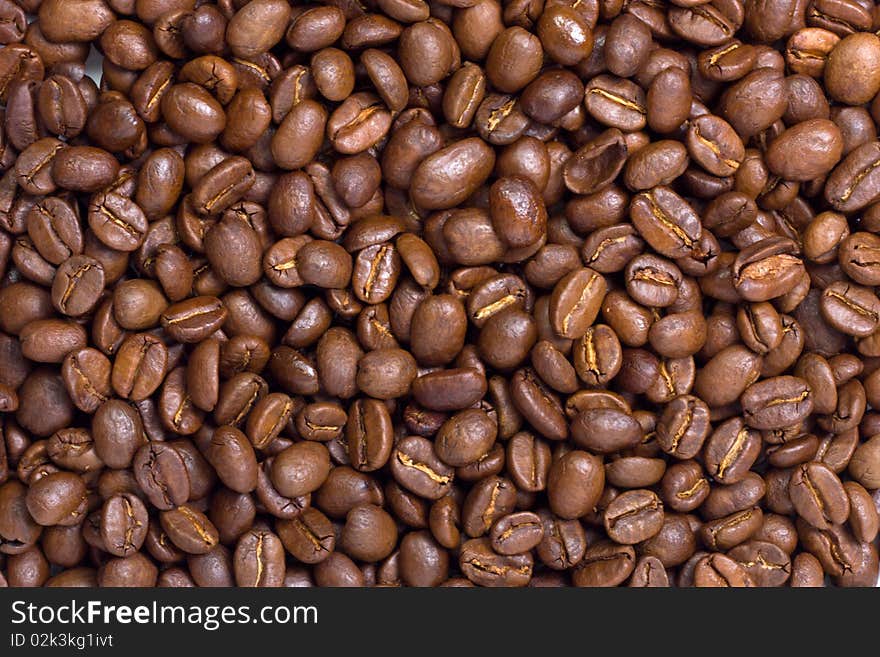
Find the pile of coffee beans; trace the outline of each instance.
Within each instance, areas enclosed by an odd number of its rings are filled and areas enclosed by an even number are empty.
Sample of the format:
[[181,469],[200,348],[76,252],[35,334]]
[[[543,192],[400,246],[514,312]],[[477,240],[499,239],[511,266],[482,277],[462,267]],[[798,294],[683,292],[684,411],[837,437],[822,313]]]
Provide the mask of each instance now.
[[[871,0],[327,0],[0,0],[0,582],[13,586],[822,586],[873,586],[877,580],[880,478],[880,7]],[[85,74],[87,59],[102,66],[99,84]]]

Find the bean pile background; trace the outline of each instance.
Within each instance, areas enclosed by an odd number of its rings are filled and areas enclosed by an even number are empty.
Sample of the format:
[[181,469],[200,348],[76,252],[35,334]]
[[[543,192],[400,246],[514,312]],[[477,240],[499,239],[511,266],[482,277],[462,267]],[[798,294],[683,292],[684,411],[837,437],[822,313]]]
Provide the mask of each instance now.
[[873,586],[877,582],[880,482],[880,283],[880,9],[868,0],[758,1],[379,0],[320,4],[177,0],[0,0],[0,586]]

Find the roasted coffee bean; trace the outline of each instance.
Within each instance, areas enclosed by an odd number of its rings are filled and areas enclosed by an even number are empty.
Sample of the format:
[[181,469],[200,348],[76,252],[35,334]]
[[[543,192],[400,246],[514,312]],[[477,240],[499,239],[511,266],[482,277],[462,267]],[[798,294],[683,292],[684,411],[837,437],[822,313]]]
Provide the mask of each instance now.
[[663,504],[654,492],[646,490],[629,490],[614,498],[604,511],[604,524],[609,537],[616,542],[622,544],[633,544],[641,542],[650,538],[661,530],[663,523]]
[[58,197],[47,197],[32,207],[27,218],[27,231],[36,248],[44,258],[54,265],[59,265],[72,256],[82,253],[84,246],[83,234],[76,214],[71,204]]
[[36,543],[42,530],[29,513],[26,503],[27,488],[18,481],[13,479],[0,486],[0,498],[3,502],[3,511],[0,517],[0,538],[2,536],[3,554],[14,554],[23,552]]
[[628,456],[615,459],[606,465],[606,478],[612,485],[629,488],[656,484],[661,480],[666,469],[666,465],[664,459],[635,456]]
[[572,577],[575,586],[586,587],[604,587],[620,585],[629,578],[635,568],[636,557],[634,549],[628,545],[618,545],[610,541],[600,541],[587,549],[576,567]]
[[205,253],[214,272],[225,282],[233,286],[242,287],[255,283],[263,273],[260,264],[261,245],[255,230],[247,221],[233,214],[226,214],[219,222],[209,228],[205,235],[204,242]]
[[161,383],[166,373],[168,361],[168,350],[162,342],[150,334],[142,333],[128,336],[122,343],[116,355],[111,375],[111,383],[115,392],[121,397],[137,401],[145,399],[154,393]]
[[512,482],[506,478],[493,475],[480,479],[471,490],[463,502],[461,517],[462,527],[467,535],[473,537],[478,537],[488,532],[493,523],[500,518],[512,512],[516,503],[516,494]]
[[252,529],[242,535],[238,540],[233,558],[233,566],[237,585],[247,587],[279,587],[283,585],[285,570],[285,554],[281,539],[270,531],[264,530]]
[[164,329],[169,335],[179,342],[190,343],[200,342],[221,327],[226,319],[228,312],[220,300],[215,297],[201,296],[192,298],[171,305],[161,314],[161,322]]
[[666,407],[658,421],[656,431],[658,444],[666,452],[680,459],[693,458],[700,450],[711,428],[709,422],[709,410],[704,401],[691,395],[681,395],[672,400]]
[[808,382],[793,376],[780,376],[763,380],[748,387],[743,394],[741,400],[746,424],[757,429],[778,429],[795,424],[809,415],[812,409],[811,391]]
[[345,427],[345,438],[348,445],[348,454],[352,465],[358,470],[366,472],[380,469],[392,457],[393,431],[391,419],[387,408],[382,402],[374,399],[357,400],[351,407]]
[[[827,57],[824,78],[828,94],[836,100],[853,105],[861,104],[868,101],[876,92],[875,87],[880,87],[880,79],[874,74],[872,62],[880,55],[880,42],[874,39],[874,34],[850,34],[834,45]],[[846,75],[848,65],[860,66],[856,75]]]
[[19,334],[22,355],[35,362],[52,363],[61,363],[69,353],[84,348],[87,340],[84,329],[79,325],[68,320],[56,319],[35,320],[25,325]]
[[686,256],[694,249],[702,233],[700,221],[692,207],[681,197],[669,188],[661,186],[638,195],[634,198],[630,210],[630,218],[642,237],[660,254],[672,258],[678,258]]
[[789,484],[789,495],[798,514],[808,522],[819,529],[826,529],[833,524],[841,524],[849,516],[850,506],[846,491],[836,474],[824,464],[813,462],[796,467]]
[[880,439],[874,436],[858,446],[852,454],[848,467],[849,474],[859,483],[866,488],[871,489],[877,488],[877,484],[880,479],[873,470],[876,466],[880,457]]
[[485,181],[494,165],[495,158],[494,151],[479,139],[471,138],[456,143],[440,150],[424,159],[414,171],[411,184],[414,191],[413,200],[417,205],[426,209],[441,209],[453,207],[468,197]]
[[101,511],[101,536],[103,544],[109,553],[118,557],[126,557],[137,552],[143,544],[146,538],[149,521],[147,510],[140,498],[130,493],[115,495],[105,502]]
[[424,407],[439,411],[451,411],[464,409],[478,402],[486,394],[487,384],[485,377],[478,370],[471,368],[455,368],[447,370],[440,370],[428,373],[417,378],[413,381],[412,390],[413,397]]
[[543,538],[544,528],[540,517],[533,512],[520,512],[510,514],[501,518],[495,522],[491,529],[490,534],[493,550],[499,554],[513,554],[524,553],[537,546]]
[[497,435],[497,424],[485,411],[478,409],[468,409],[455,414],[441,426],[436,438],[434,445],[437,456],[446,463],[453,466],[464,466],[478,460],[487,454],[494,443]]
[[533,427],[541,435],[552,440],[564,440],[568,434],[568,425],[561,405],[555,394],[548,390],[543,382],[539,379],[534,371],[527,368],[517,371],[514,375],[510,385],[510,395],[516,409]]
[[453,469],[441,461],[435,452],[432,443],[426,439],[418,436],[409,436],[400,441],[394,448],[391,458],[391,470],[395,479],[402,486],[416,494],[431,499],[439,499],[449,492],[454,476]]
[[698,587],[754,587],[754,583],[747,571],[740,563],[721,553],[715,552],[701,559],[697,562],[694,572],[694,585]]
[[77,146],[64,149],[57,154],[52,163],[52,178],[58,186],[67,190],[85,192],[93,192],[109,185],[115,180],[119,169],[119,165],[116,159],[108,152],[102,149],[86,146]]
[[638,560],[628,586],[633,587],[667,587],[670,585],[667,573],[662,564],[656,557],[647,556]]
[[75,525],[80,523],[85,514],[87,495],[85,484],[81,477],[69,472],[49,472],[43,476],[35,479],[30,483],[25,500],[28,512],[37,524],[44,526],[61,525]]
[[556,514],[566,519],[578,518],[592,511],[599,500],[604,486],[604,471],[601,458],[580,450],[574,450],[565,454],[552,464],[548,477],[548,497],[551,508]]
[[646,126],[645,116],[647,112],[645,92],[639,86],[627,79],[602,74],[587,82],[584,103],[588,113],[601,124],[628,132],[640,130]]
[[607,454],[634,447],[642,441],[643,433],[640,425],[632,416],[618,409],[608,408],[596,408],[582,411],[572,422],[571,431],[572,440],[578,445],[599,453]]
[[60,466],[82,473],[93,471],[100,467],[101,461],[94,448],[94,441],[88,430],[71,428],[58,430],[50,437],[47,447],[47,453],[52,462]]
[[710,483],[697,461],[687,460],[669,465],[663,477],[661,484],[662,500],[672,509],[679,512],[689,512],[695,510],[706,500],[710,493]]
[[172,543],[186,553],[194,555],[205,554],[211,551],[218,543],[219,539],[217,529],[204,514],[192,506],[185,504],[160,513],[159,518],[162,528]]
[[226,125],[226,118],[221,105],[204,87],[190,82],[173,85],[162,95],[161,102],[162,116],[174,132],[197,143],[206,143],[211,141],[221,133]]
[[414,311],[411,322],[411,336],[410,345],[413,356],[424,365],[442,365],[451,362],[459,352],[464,344],[467,321],[465,310],[457,299],[450,295],[437,295],[425,298]]
[[820,308],[824,319],[833,328],[843,333],[859,337],[865,337],[876,331],[875,316],[880,323],[880,306],[877,302],[877,296],[869,289],[862,286],[842,281],[837,281],[826,287],[822,294]]
[[215,470],[220,481],[231,490],[241,493],[249,493],[257,487],[257,472],[258,466],[254,450],[244,433],[232,426],[220,426],[214,431],[210,441],[203,450],[204,457]]
[[545,489],[551,461],[551,454],[550,447],[544,442],[527,432],[521,432],[513,436],[507,443],[506,456],[506,464],[507,472],[519,489],[529,492],[536,492]]
[[275,457],[271,471],[271,480],[276,489],[284,496],[292,498],[310,493],[318,489],[327,477],[330,467],[330,460],[327,448],[316,442],[303,442],[294,444],[281,452]]
[[567,188],[576,194],[593,194],[609,186],[623,169],[629,151],[623,133],[618,128],[611,128],[586,143],[566,161],[563,170],[563,179]]
[[842,212],[849,212],[861,209],[876,200],[877,194],[875,176],[876,163],[880,155],[880,142],[873,141],[864,144],[853,150],[829,175],[825,188],[825,197],[835,210]]
[[370,562],[377,562],[389,556],[397,543],[398,533],[393,518],[379,506],[368,504],[355,506],[348,512],[340,537],[340,547],[352,556],[360,560]]
[[300,515],[291,519],[279,520],[276,526],[279,536],[286,549],[296,558],[303,563],[312,564],[322,561],[333,551],[336,540],[331,523],[327,517],[317,509],[309,507],[302,510]]
[[704,544],[711,549],[726,550],[743,542],[753,536],[761,527],[763,520],[763,515],[761,509],[757,507],[736,512],[726,516],[708,521],[700,527],[700,534]]
[[53,304],[58,311],[68,316],[78,316],[87,313],[94,308],[104,288],[105,279],[103,266],[96,260],[86,255],[74,255],[61,264],[56,272],[51,286]]
[[767,165],[771,172],[787,180],[808,180],[828,173],[841,158],[843,147],[842,135],[836,125],[829,120],[816,118],[804,121],[785,131],[773,141],[767,151]]
[[582,337],[593,323],[603,302],[607,286],[603,276],[590,268],[583,268],[572,272],[563,277],[555,287],[551,296],[549,309],[551,325],[558,335],[565,338],[574,339]]
[[748,428],[739,418],[733,418],[719,425],[706,442],[704,448],[704,463],[708,474],[716,481],[726,484],[732,484],[742,480],[749,472],[760,453],[762,442],[758,432]]
[[138,330],[149,329],[157,325],[162,312],[167,306],[167,302],[159,286],[154,282],[141,279],[132,279],[118,284],[114,290],[113,301],[113,308],[114,318],[123,329],[132,330]]
[[821,564],[816,557],[807,552],[802,552],[797,555],[791,564],[791,587],[823,587],[825,575]]
[[191,492],[191,481],[184,460],[178,451],[167,445],[159,443],[151,443],[140,448],[133,458],[133,468],[135,478],[152,505],[161,510],[167,510],[184,503],[189,499]]
[[871,497],[863,487],[855,482],[846,482],[844,485],[850,500],[850,512],[849,523],[856,538],[863,542],[870,542],[875,539],[880,528],[880,517]]
[[506,556],[494,552],[489,539],[483,538],[476,538],[468,541],[462,546],[459,561],[459,566],[466,577],[473,582],[482,586],[525,586],[532,577],[533,559],[529,553]]

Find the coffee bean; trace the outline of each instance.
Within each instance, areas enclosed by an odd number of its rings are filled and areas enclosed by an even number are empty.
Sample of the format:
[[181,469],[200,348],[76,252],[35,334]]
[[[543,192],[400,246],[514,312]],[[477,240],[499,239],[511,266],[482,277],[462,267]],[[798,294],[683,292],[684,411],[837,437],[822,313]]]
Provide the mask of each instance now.
[[114,495],[105,502],[101,512],[101,535],[104,546],[113,555],[119,557],[126,557],[137,552],[143,544],[146,537],[149,520],[146,507],[139,498],[131,494]]
[[844,333],[860,337],[864,337],[874,332],[875,328],[874,318],[880,319],[876,295],[869,289],[861,286],[840,281],[831,284],[823,292],[820,306],[823,316],[830,326]]
[[158,388],[166,374],[168,359],[168,351],[164,344],[150,334],[133,334],[124,340],[116,355],[111,376],[111,381],[114,391],[122,397],[137,401],[147,398]]
[[221,426],[214,431],[210,442],[204,450],[205,459],[212,465],[222,483],[232,490],[241,493],[249,493],[257,487],[257,470],[258,466],[253,448],[243,432],[231,426]]
[[747,428],[739,418],[733,418],[718,426],[707,440],[704,447],[704,460],[707,472],[714,480],[727,484],[735,483],[742,480],[748,473],[759,455],[761,447],[761,439],[757,432]]
[[780,376],[763,380],[748,387],[742,396],[743,413],[746,423],[756,429],[775,429],[794,424],[808,415],[812,409],[811,389],[804,380],[791,376]]
[[188,501],[191,491],[191,482],[184,460],[176,450],[164,444],[149,444],[140,448],[135,455],[133,461],[134,476],[154,507],[164,510],[168,510]]
[[632,547],[627,545],[618,545],[610,541],[602,541],[586,549],[583,557],[579,562],[573,574],[573,582],[575,586],[588,587],[600,587],[615,586],[623,583],[632,573],[635,567],[635,553]]
[[756,302],[769,300],[787,293],[796,285],[803,271],[803,263],[794,253],[796,246],[784,237],[770,237],[754,243],[742,250],[734,262],[732,270],[736,291],[746,300]]
[[634,447],[642,441],[642,430],[637,421],[630,415],[618,409],[606,408],[596,408],[583,411],[572,422],[571,430],[572,440],[578,445],[599,453],[607,454]]
[[492,525],[490,534],[493,550],[499,554],[514,554],[523,553],[537,546],[543,538],[544,528],[539,516],[531,512],[519,512],[510,514],[501,518]]
[[447,370],[440,370],[428,373],[417,378],[413,381],[412,390],[413,396],[422,406],[439,411],[450,411],[463,409],[476,403],[485,395],[487,388],[486,379],[477,370],[470,368],[455,368]]
[[465,543],[462,547],[459,559],[459,565],[466,577],[473,582],[482,586],[525,586],[531,578],[533,565],[533,559],[529,553],[507,556],[495,553],[492,549],[489,539],[483,538],[475,538]]
[[445,422],[438,432],[434,446],[437,455],[446,463],[453,466],[463,466],[476,461],[487,454],[494,443],[497,435],[497,425],[487,413],[478,409],[469,409],[458,413]]
[[607,288],[605,280],[598,272],[588,268],[583,268],[564,276],[555,287],[550,302],[550,321],[555,331],[562,337],[573,339],[583,336],[598,314]]
[[333,551],[336,541],[331,523],[324,514],[313,508],[305,508],[299,516],[288,520],[282,520],[277,523],[277,530],[284,547],[301,562],[309,564],[317,563],[325,559]]
[[392,452],[393,439],[391,419],[386,406],[377,399],[357,400],[351,408],[345,428],[349,457],[353,466],[360,471],[372,471],[380,468],[387,463]]
[[631,490],[623,493],[614,499],[605,510],[604,515],[605,528],[609,536],[618,543],[625,544],[635,544],[650,538],[660,531],[663,523],[663,506],[656,494],[647,490]]
[[[834,45],[827,57],[824,77],[827,91],[832,98],[848,104],[857,105],[870,99],[875,94],[875,87],[880,86],[880,81],[871,71],[872,62],[880,55],[880,42],[872,38],[873,34],[851,34]],[[858,75],[846,75],[843,61],[856,63],[860,66],[868,66],[867,70],[861,68]]]
[[103,291],[105,283],[104,269],[98,261],[86,255],[74,255],[61,264],[55,274],[51,287],[53,304],[57,310],[65,315],[74,316],[82,315],[93,309]]
[[510,390],[511,398],[516,409],[533,427],[540,434],[552,440],[564,440],[568,434],[568,425],[561,405],[555,394],[548,390],[543,382],[539,379],[534,371],[526,368],[517,371],[511,381]]
[[414,172],[412,182],[413,188],[419,190],[413,200],[419,205],[428,209],[440,209],[454,206],[469,196],[488,176],[494,163],[494,152],[486,146],[484,142],[471,138],[442,149],[423,160]]
[[426,439],[416,436],[409,436],[397,444],[391,456],[391,469],[395,479],[403,486],[414,493],[430,499],[438,499],[444,496],[450,490],[454,475],[453,469],[441,461],[435,452],[432,443]]
[[515,435],[508,441],[506,453],[506,465],[509,475],[520,489],[530,492],[536,492],[545,489],[551,461],[551,453],[548,445],[529,433],[523,432]]
[[658,253],[671,258],[679,258],[688,255],[694,248],[702,233],[700,221],[693,209],[685,200],[670,189],[661,186],[634,197],[630,210],[630,218],[641,235]]
[[672,400],[667,406],[657,425],[657,439],[658,443],[664,451],[680,459],[693,458],[699,451],[710,430],[708,408],[703,401],[691,395],[681,395]]
[[609,75],[598,75],[587,83],[584,103],[588,113],[601,124],[628,132],[640,130],[646,126],[645,116],[647,112],[645,92],[637,85],[629,80]]
[[825,197],[835,210],[849,212],[861,209],[875,200],[877,196],[875,177],[875,163],[880,155],[878,151],[878,142],[868,142],[856,148],[835,168],[829,176],[825,190]]
[[720,553],[713,553],[708,556],[702,558],[696,565],[694,573],[694,584],[698,587],[751,587],[755,585],[745,568],[736,561]]
[[201,296],[203,297],[192,297],[184,301],[169,306],[161,315],[162,326],[172,337],[180,342],[198,342],[207,337],[221,327],[227,316],[228,312],[220,300],[215,297]]
[[824,464],[812,462],[800,466],[794,470],[789,486],[789,495],[798,514],[808,522],[819,529],[824,529],[833,524],[840,524],[848,517],[850,509],[849,499],[838,477]]
[[80,476],[69,472],[51,472],[31,482],[26,495],[25,502],[28,511],[36,523],[43,526],[79,524],[85,514],[87,493],[84,482]]
[[816,557],[809,553],[804,552],[798,554],[792,562],[791,567],[791,587],[820,587],[824,586],[824,579],[825,575],[821,564]]
[[614,181],[623,168],[627,158],[628,150],[623,134],[618,128],[610,128],[585,144],[566,160],[563,170],[563,179],[567,188],[574,193],[587,194],[598,192]]
[[326,478],[330,467],[328,449],[320,444],[312,442],[304,442],[292,445],[276,456],[272,466],[271,479],[273,484],[281,494],[290,497],[297,497],[317,490]]
[[170,540],[179,548],[186,553],[195,555],[209,553],[218,543],[218,534],[216,528],[203,513],[189,505],[182,505],[170,510],[162,511],[159,515],[161,525]]
[[233,558],[236,584],[240,586],[261,587],[277,587],[282,586],[284,578],[284,549],[280,538],[270,531],[253,529],[244,534],[239,538]]
[[23,327],[19,335],[22,356],[36,362],[53,363],[61,363],[69,353],[85,348],[87,340],[84,329],[79,325],[69,320],[55,319],[31,321]]
[[581,450],[572,450],[561,457],[551,466],[548,478],[548,496],[552,510],[561,517],[568,519],[580,517],[591,511],[598,501],[604,485],[604,471],[600,458]]

